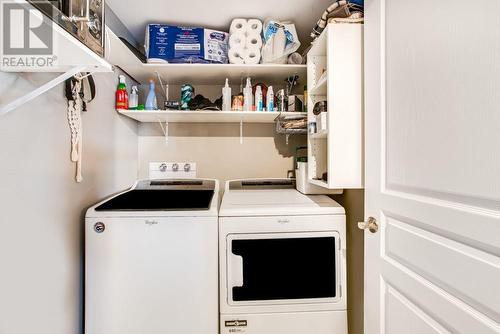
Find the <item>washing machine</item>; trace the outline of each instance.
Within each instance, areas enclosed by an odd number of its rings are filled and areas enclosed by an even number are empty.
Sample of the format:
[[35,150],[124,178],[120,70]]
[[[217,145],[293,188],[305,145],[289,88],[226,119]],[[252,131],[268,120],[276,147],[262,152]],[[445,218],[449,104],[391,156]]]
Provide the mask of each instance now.
[[214,180],[191,179],[187,180],[144,180],[136,182],[132,188],[93,206],[86,212],[85,227],[85,334],[135,334],[196,333],[218,334],[218,203],[218,182]]
[[220,334],[246,333],[250,334],[347,334],[347,323],[346,246],[345,209],[326,195],[304,195],[296,191],[294,181],[287,179],[268,179],[264,180],[236,180],[227,182],[219,213],[220,316]]

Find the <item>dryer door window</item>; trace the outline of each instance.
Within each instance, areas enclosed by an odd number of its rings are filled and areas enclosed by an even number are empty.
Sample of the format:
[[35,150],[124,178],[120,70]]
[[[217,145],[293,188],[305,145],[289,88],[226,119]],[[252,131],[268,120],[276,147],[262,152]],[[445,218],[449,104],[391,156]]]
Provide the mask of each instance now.
[[335,232],[315,232],[313,233],[296,233],[229,235],[227,240],[228,254],[228,285],[229,302],[234,305],[249,304],[318,303],[335,301],[338,295],[340,278],[338,270],[339,253],[339,235]]

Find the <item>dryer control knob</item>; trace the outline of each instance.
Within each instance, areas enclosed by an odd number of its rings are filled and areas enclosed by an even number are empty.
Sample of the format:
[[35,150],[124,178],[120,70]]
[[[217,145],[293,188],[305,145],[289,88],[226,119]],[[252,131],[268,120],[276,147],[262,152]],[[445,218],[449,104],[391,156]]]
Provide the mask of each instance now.
[[189,163],[185,163],[187,164],[184,164],[184,170],[185,172],[189,172],[191,169],[191,165]]
[[167,164],[166,163],[162,163],[161,165],[160,163],[159,170],[162,172],[166,172],[167,168]]
[[177,172],[179,169],[179,165],[176,163],[175,162],[172,166],[172,170],[175,172]]

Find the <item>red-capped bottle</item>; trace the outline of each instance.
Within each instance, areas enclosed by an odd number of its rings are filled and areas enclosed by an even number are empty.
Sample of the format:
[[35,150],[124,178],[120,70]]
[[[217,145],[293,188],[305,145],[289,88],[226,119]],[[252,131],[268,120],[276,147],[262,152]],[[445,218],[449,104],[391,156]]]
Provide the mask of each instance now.
[[119,75],[119,83],[118,87],[116,91],[116,109],[128,109],[128,94],[126,89],[125,76],[123,75]]

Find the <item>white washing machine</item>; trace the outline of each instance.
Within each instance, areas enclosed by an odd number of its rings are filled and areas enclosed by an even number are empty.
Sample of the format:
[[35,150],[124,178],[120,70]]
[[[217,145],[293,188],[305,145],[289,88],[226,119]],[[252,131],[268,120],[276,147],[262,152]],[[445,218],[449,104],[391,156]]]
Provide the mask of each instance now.
[[129,334],[146,333],[150,334],[183,333],[196,334],[201,333],[214,334],[218,333],[218,193],[218,181],[194,179],[190,180],[151,180],[139,181],[130,189],[93,206],[87,211],[85,225],[85,334]]
[[227,182],[219,214],[220,314],[221,334],[239,333],[254,334],[347,334],[346,289],[346,248],[345,209],[325,195],[306,196],[298,192],[293,181],[287,179],[271,180],[240,180]]

